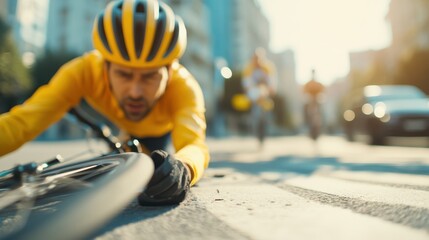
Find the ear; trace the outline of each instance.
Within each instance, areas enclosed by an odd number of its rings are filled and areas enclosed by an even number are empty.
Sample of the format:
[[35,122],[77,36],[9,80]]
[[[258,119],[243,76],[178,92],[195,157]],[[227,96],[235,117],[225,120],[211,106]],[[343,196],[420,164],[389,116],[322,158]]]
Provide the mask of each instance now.
[[174,63],[174,62],[167,65],[166,66],[168,74],[168,80],[169,82],[173,74],[173,64],[176,64]]

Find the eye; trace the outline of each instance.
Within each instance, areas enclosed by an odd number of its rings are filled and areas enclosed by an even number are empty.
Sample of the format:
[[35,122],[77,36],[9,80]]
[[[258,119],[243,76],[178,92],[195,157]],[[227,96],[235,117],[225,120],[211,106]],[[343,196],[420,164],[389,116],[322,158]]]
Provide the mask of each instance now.
[[130,73],[123,71],[116,71],[117,76],[124,79],[131,79],[132,77],[132,73]]
[[147,73],[149,74],[144,74],[143,77],[144,78],[146,79],[153,78],[153,75],[154,77],[155,73]]
[[142,76],[142,79],[147,82],[154,83],[155,83],[161,80],[162,76],[163,75],[159,72],[152,72],[154,73],[149,73]]

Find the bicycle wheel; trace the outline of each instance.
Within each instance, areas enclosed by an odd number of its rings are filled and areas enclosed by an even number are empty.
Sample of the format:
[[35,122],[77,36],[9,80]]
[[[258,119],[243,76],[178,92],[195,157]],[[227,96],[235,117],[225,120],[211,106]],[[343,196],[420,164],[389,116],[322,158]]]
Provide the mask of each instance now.
[[[146,154],[132,153],[122,153],[59,166],[40,173],[45,183],[27,186],[23,185],[6,190],[2,189],[0,201],[7,200],[13,198],[20,199],[5,209],[6,214],[17,209],[16,204],[28,202],[28,197],[19,193],[30,190],[39,193],[34,205],[24,210],[30,212],[28,220],[20,229],[6,235],[3,237],[9,239],[82,239],[92,233],[117,214],[141,192],[152,177],[154,168],[152,160]],[[5,221],[2,215],[3,225]],[[54,210],[51,205],[55,205]]]
[[[266,130],[267,126],[266,125],[265,116],[261,115],[259,120],[257,124],[257,137],[260,144],[262,145],[265,139],[266,134]],[[261,113],[264,114],[266,113]]]
[[311,102],[313,103],[309,103],[306,107],[306,114],[307,122],[309,130],[309,135],[312,140],[317,140],[321,133],[322,121],[321,114],[321,110],[319,104],[315,102]]

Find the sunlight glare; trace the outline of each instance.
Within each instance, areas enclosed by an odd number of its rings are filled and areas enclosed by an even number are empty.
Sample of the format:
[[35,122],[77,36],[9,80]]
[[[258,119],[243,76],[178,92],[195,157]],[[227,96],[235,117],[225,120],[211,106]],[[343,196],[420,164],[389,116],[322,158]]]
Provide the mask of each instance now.
[[306,0],[259,0],[264,12],[271,24],[271,39],[270,46],[272,51],[279,52],[289,48],[294,50],[297,69],[297,81],[302,83],[308,81],[311,76],[311,69],[315,68],[320,81],[327,85],[337,78],[347,76],[349,69],[349,52],[380,49],[386,47],[390,44],[391,39],[389,26],[385,18],[388,12],[389,0],[326,0],[322,1]]

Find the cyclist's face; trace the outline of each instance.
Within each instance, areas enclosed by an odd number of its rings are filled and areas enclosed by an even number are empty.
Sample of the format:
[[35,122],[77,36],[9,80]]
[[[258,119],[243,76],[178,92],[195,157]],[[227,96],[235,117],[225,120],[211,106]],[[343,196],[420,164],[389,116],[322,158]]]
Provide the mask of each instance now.
[[118,101],[127,118],[132,121],[138,121],[144,118],[150,111],[156,102],[162,95],[165,91],[169,76],[168,67],[152,68],[142,69],[125,67],[111,62],[108,66],[108,73],[111,85],[112,92]]

